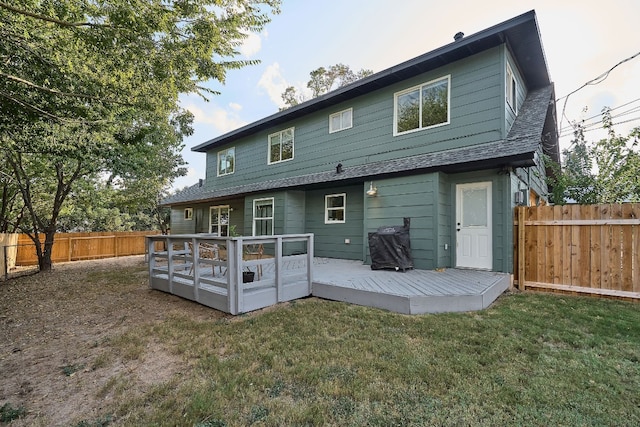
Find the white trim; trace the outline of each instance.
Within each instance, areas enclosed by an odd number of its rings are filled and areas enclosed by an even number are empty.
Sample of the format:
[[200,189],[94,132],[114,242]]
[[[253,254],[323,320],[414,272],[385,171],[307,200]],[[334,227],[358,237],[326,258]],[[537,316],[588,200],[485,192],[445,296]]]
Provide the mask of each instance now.
[[[447,125],[451,124],[451,74],[408,88],[398,92],[394,93],[394,103],[393,132],[393,136],[403,135],[415,132]],[[418,90],[420,98],[422,97],[422,88],[426,86],[433,85],[446,80],[447,84],[447,120],[444,122],[425,127],[420,127],[402,132],[398,132],[397,128],[398,112],[398,97],[411,92]],[[419,103],[419,121],[422,121],[422,102]]]
[[[218,235],[218,237],[228,237],[229,235],[230,219],[231,212],[230,207],[229,205],[219,205],[215,206],[210,206],[209,213],[209,233],[213,235],[213,231],[212,229],[213,225],[211,221],[211,213],[214,209],[220,211],[223,209],[227,209],[228,218],[227,229],[227,233],[224,235]],[[219,224],[221,223],[217,224],[219,226],[226,225],[224,224]],[[218,214],[220,217],[220,212]]]
[[[235,147],[229,147],[229,148],[222,150],[218,151],[217,153],[216,160],[217,176],[224,176],[232,174],[235,172],[236,161],[235,160]],[[231,172],[229,172],[221,173],[220,168],[220,156],[223,152],[224,153],[228,156],[228,152],[230,151],[233,150],[233,168]]]
[[[329,134],[352,128],[353,126],[353,108],[349,108],[344,110],[330,114],[329,117]],[[339,117],[340,119],[340,127],[336,129],[332,129],[332,118]],[[343,113],[350,112],[349,119],[349,123],[346,127],[343,122]]]
[[189,221],[193,220],[193,208],[189,207],[187,208],[185,208],[183,214],[183,218],[185,221]]
[[[325,195],[325,224],[337,224],[346,222],[346,193],[339,193],[333,194]],[[328,199],[331,197],[343,197],[343,206],[336,208],[328,208]],[[343,220],[329,220],[329,210],[343,210]]]
[[[290,127],[280,131],[269,134],[268,137],[267,164],[270,165],[292,160],[294,159],[295,149],[295,127]],[[291,150],[291,158],[286,159],[282,159],[282,134],[290,130],[292,138],[291,145],[292,143]],[[279,134],[280,140],[280,160],[275,161],[271,162],[271,138]]]
[[274,228],[275,208],[274,197],[269,197],[271,198],[266,198],[254,199],[252,205],[252,236],[256,236],[256,218],[255,214],[256,210],[256,202],[269,201],[271,202],[272,211],[272,215],[269,217],[260,217],[260,220],[271,220],[271,230],[270,235],[274,235]]
[[513,112],[517,114],[518,110],[517,99],[518,83],[514,72],[508,61],[506,67],[505,93],[506,103],[511,108]]
[[[492,270],[493,266],[493,224],[492,211],[493,213],[492,181],[484,181],[456,185],[456,224],[455,228],[456,244],[456,268],[467,268],[487,270]],[[465,208],[462,194],[465,189],[486,189],[486,225],[476,224],[465,225],[463,217]],[[478,208],[472,205],[471,210]]]

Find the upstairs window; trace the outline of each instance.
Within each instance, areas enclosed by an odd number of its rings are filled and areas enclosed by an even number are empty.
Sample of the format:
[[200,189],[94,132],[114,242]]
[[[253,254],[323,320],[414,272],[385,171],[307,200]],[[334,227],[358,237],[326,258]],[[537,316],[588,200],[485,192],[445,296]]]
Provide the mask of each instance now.
[[268,139],[269,143],[269,164],[271,164],[293,159],[294,151],[294,127],[269,135]]
[[328,224],[341,223],[345,223],[346,192],[341,194],[334,194],[325,196],[325,223]]
[[395,94],[394,111],[394,134],[396,135],[441,125],[448,124],[450,120],[449,109],[450,87],[450,76],[446,76],[403,91]]
[[516,114],[517,112],[517,82],[511,66],[507,63],[506,74],[506,101],[507,103]]
[[352,108],[329,115],[329,133],[332,133],[351,128],[352,126]]
[[235,148],[233,147],[218,152],[218,162],[217,175],[220,176],[234,173],[235,167]]

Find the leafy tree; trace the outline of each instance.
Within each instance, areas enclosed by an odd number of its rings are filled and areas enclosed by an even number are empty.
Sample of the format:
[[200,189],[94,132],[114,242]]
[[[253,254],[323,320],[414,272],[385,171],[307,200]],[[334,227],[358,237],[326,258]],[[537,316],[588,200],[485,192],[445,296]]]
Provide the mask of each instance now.
[[640,201],[640,152],[640,127],[633,129],[627,137],[616,134],[611,117],[610,109],[606,108],[603,111],[603,126],[607,131],[608,137],[590,145],[585,139],[584,129],[578,124],[574,133],[571,148],[563,151],[564,166],[561,167],[548,159],[546,163],[551,168],[553,173],[547,178],[552,189],[552,201],[557,204],[563,204],[570,200],[583,204],[606,203],[618,203],[626,201]]
[[41,271],[50,270],[53,238],[66,201],[82,192],[80,182],[95,182],[99,177],[107,176],[110,185],[148,201],[154,200],[172,179],[184,173],[180,152],[183,137],[191,132],[192,116],[177,106],[179,93],[198,93],[204,97],[217,93],[202,86],[209,80],[224,82],[225,72],[258,62],[236,60],[237,49],[249,32],[258,31],[269,21],[268,12],[278,13],[279,0],[195,0],[191,1],[109,0],[100,2],[86,1],[24,0],[16,1],[0,0],[0,59],[3,65],[0,71],[0,140],[3,149],[0,155],[21,196],[26,220],[19,228],[30,234],[36,246]]
[[0,233],[13,233],[18,230],[23,220],[24,214],[24,206],[21,201],[19,188],[5,163],[0,163]]
[[[310,72],[310,78],[306,85],[311,91],[311,97],[315,98],[332,90],[342,87],[373,74],[373,71],[366,69],[362,69],[356,72],[352,71],[349,66],[342,64],[336,64],[327,68],[321,67]],[[304,95],[298,93],[297,89],[292,86],[288,86],[282,94],[282,98],[286,105],[284,109],[292,107],[306,100]]]

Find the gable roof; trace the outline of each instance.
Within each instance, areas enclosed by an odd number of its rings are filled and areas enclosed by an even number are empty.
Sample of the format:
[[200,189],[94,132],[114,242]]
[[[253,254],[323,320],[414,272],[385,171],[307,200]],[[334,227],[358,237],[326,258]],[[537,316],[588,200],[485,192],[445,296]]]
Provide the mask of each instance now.
[[506,42],[520,68],[527,87],[531,90],[542,88],[551,84],[545,56],[540,37],[535,11],[532,10],[523,14],[469,36],[464,37],[444,46],[350,84],[232,131],[193,147],[192,151],[205,152],[212,148],[281,124],[407,79],[473,55],[502,44]]
[[533,166],[536,153],[540,146],[541,139],[549,141],[547,154],[554,157],[557,150],[557,132],[547,130],[547,119],[553,110],[554,94],[553,85],[549,85],[529,92],[506,139],[453,149],[376,162],[344,168],[340,174],[334,170],[286,178],[258,182],[227,188],[212,190],[197,184],[163,200],[162,205],[189,203],[242,195],[269,190],[306,188],[332,182],[347,183],[393,176],[438,170],[445,172],[458,172],[484,168]]

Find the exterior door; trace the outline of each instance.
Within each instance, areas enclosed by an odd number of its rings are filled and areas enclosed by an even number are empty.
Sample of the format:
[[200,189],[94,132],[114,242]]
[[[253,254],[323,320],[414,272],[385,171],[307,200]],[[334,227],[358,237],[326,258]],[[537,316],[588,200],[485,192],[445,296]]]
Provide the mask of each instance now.
[[209,233],[215,236],[222,237],[227,237],[229,234],[229,206],[211,206],[210,210]]
[[477,182],[479,183],[462,184],[456,185],[456,266],[461,268],[492,269],[492,190],[492,182]]

